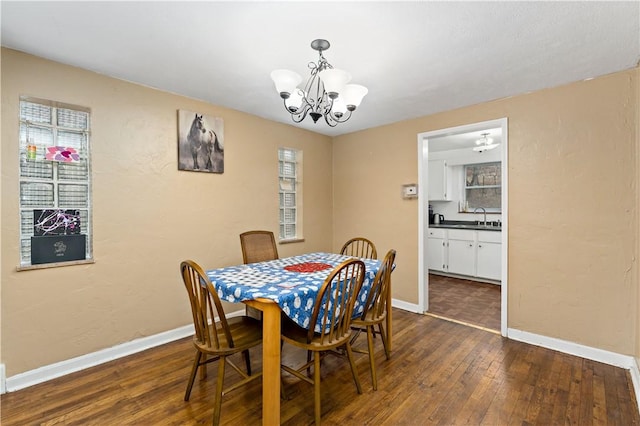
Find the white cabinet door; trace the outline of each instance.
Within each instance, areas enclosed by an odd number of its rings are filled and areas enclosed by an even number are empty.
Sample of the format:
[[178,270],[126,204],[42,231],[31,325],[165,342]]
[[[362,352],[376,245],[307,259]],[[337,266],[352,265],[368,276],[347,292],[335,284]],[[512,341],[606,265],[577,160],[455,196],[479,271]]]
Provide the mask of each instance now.
[[445,247],[445,238],[433,238],[429,237],[427,240],[428,260],[428,269],[432,270],[441,271],[445,271],[446,266]]
[[450,235],[448,242],[448,272],[450,273],[473,276],[475,275],[475,265],[476,255],[475,242],[472,240],[466,240],[452,239]]
[[448,181],[448,168],[446,160],[430,160],[428,163],[428,199],[436,201],[441,200],[450,200],[450,195],[448,189],[449,182]]
[[446,271],[446,230],[431,228],[428,230],[427,247],[428,269],[439,271]]
[[501,280],[501,244],[493,242],[483,242],[479,241],[477,248],[477,276],[479,277],[497,280]]

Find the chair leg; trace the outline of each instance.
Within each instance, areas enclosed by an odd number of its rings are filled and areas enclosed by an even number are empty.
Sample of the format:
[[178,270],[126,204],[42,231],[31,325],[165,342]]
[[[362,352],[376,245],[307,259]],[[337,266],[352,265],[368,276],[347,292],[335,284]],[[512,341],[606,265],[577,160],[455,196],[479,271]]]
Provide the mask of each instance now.
[[213,419],[213,425],[218,426],[220,422],[221,407],[224,378],[226,358],[222,355],[218,361],[218,376],[217,380],[214,406]]
[[320,352],[316,351],[314,353],[314,400],[315,424],[320,426],[321,410],[321,401],[320,384],[321,380],[320,371]]
[[375,367],[374,346],[373,338],[374,334],[372,326],[367,326],[367,335],[368,351],[370,367],[372,381],[373,389],[377,391],[377,379]]
[[386,359],[389,360],[391,356],[390,353],[390,343],[389,345],[388,337],[385,332],[383,327],[382,324],[378,324],[379,329],[379,333],[381,336],[381,338],[383,345],[385,351]]
[[196,350],[196,354],[190,375],[187,387],[184,398],[185,401],[189,401],[190,395],[195,379],[202,355],[201,352]]
[[[308,350],[307,353],[307,363],[309,364],[311,360],[312,355],[312,351]],[[308,368],[307,366],[307,376],[311,377],[310,364]]]
[[247,350],[243,351],[243,356],[245,360],[246,366],[246,370],[248,375],[251,376],[251,371],[250,356],[248,348]]
[[347,354],[351,367],[353,377],[357,388],[358,394],[362,394],[362,390],[361,385],[359,379],[358,373],[356,368],[352,350],[350,343],[347,341],[346,345],[346,350]]

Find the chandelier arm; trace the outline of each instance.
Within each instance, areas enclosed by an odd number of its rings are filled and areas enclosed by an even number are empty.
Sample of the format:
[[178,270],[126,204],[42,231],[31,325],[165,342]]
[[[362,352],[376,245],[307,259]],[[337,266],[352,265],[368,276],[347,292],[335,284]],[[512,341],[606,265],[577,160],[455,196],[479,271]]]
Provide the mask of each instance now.
[[296,123],[300,123],[301,122],[305,119],[307,115],[310,110],[310,106],[308,104],[304,104],[298,111],[294,112],[288,111],[291,115],[292,120]]
[[348,111],[340,117],[337,117],[333,111],[330,112],[324,115],[325,119],[325,120],[329,126],[334,127],[339,123],[343,123],[347,121],[351,118],[352,112],[353,111]]

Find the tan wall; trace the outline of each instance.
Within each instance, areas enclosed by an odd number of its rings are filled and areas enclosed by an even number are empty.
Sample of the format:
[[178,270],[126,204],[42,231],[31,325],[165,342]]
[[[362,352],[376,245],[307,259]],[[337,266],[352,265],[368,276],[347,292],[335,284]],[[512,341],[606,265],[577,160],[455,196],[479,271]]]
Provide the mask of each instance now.
[[[2,139],[1,290],[1,362],[6,364],[8,376],[188,324],[189,316],[177,269],[178,261],[189,256],[206,265],[222,266],[241,262],[238,233],[248,228],[277,229],[276,148],[283,145],[304,149],[305,242],[279,246],[281,255],[337,248],[354,234],[373,238],[382,254],[392,247],[398,250],[393,297],[417,304],[418,201],[401,199],[401,184],[417,182],[417,133],[504,117],[509,117],[509,245],[509,327],[640,357],[640,292],[638,288],[638,198],[639,70],[631,70],[592,80],[341,136],[332,140],[326,137],[217,106],[161,92],[4,49],[2,53]],[[92,107],[92,128],[95,264],[16,273],[18,261],[17,180],[17,107],[20,94]],[[225,119],[225,174],[213,175],[176,171],[176,110],[185,109],[221,116]]]
[[[250,228],[278,230],[277,148],[281,146],[300,148],[304,152],[305,242],[278,246],[282,256],[331,248],[332,184],[330,180],[332,151],[331,138],[235,111],[125,82],[9,50],[2,49],[2,193],[1,362],[6,364],[8,376],[189,324],[190,318],[186,296],[178,271],[179,261],[190,257],[209,268],[242,263],[238,234]],[[18,101],[22,94],[92,108],[93,227],[95,264],[17,272],[18,258]],[[177,171],[177,112],[179,108],[224,117],[225,171],[222,175]]]
[[417,182],[417,133],[425,132],[505,117],[509,126],[509,278],[508,327],[583,344],[627,355],[638,354],[638,273],[637,262],[638,240],[638,96],[638,70],[634,69],[599,78],[349,134],[334,139],[334,250],[350,236],[362,234],[372,238],[384,253],[390,248],[396,248],[398,266],[393,279],[393,297],[417,304],[418,201],[401,199],[401,184]]

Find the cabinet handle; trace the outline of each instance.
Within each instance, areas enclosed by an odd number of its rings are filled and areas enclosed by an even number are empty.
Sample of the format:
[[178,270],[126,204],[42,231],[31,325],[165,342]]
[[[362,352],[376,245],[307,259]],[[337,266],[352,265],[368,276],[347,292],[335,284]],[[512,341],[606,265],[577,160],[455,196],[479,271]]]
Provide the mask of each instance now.
[[482,248],[482,244],[481,246],[479,243],[478,248]]
[[469,247],[473,247],[473,244],[469,244]]

